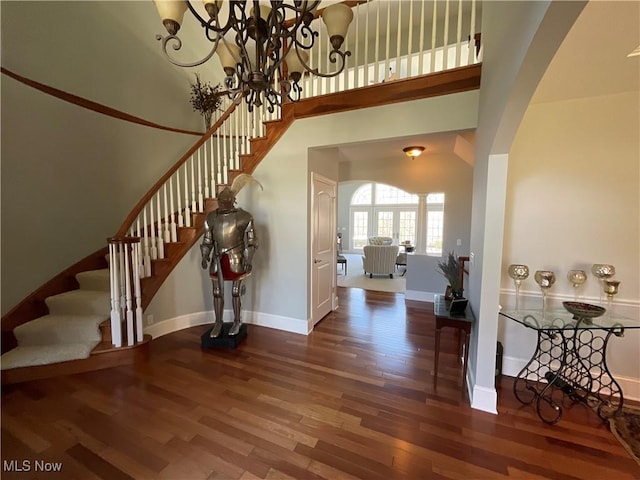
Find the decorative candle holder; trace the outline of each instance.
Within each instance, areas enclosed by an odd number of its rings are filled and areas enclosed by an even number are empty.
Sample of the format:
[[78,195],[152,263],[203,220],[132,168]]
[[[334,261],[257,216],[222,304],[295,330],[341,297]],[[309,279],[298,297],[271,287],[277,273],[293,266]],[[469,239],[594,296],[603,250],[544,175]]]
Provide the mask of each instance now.
[[526,279],[529,275],[529,268],[527,265],[519,264],[511,264],[508,268],[508,273],[510,277],[514,280],[515,288],[515,311],[519,311],[519,293],[521,282]]
[[547,292],[555,282],[556,278],[555,273],[552,271],[539,270],[535,272],[534,278],[536,282],[540,287],[542,291],[543,301],[543,306],[542,308],[543,314],[543,318],[546,310],[547,296]]
[[607,297],[607,308],[609,316],[613,315],[612,314],[613,297],[617,294],[619,290],[619,286],[621,282],[617,280],[605,279],[603,282],[603,291]]
[[592,267],[592,271],[593,275],[599,279],[602,288],[600,294],[599,301],[601,306],[603,303],[603,298],[604,280],[611,278],[615,273],[615,266],[608,264],[594,264]]
[[578,301],[578,288],[585,283],[587,277],[585,271],[581,270],[569,270],[567,274],[567,278],[574,288],[574,300]]

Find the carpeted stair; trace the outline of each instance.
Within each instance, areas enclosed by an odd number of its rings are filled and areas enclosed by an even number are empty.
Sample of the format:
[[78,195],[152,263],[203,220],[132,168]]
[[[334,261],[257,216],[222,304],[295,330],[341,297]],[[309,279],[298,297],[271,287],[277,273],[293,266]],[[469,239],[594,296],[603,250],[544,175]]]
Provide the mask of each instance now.
[[1,370],[40,365],[45,365],[67,361],[88,358],[93,350],[102,340],[100,325],[110,318],[110,292],[109,269],[82,272],[75,276],[81,288],[46,298],[49,314],[16,327],[14,331],[18,346],[0,357]]

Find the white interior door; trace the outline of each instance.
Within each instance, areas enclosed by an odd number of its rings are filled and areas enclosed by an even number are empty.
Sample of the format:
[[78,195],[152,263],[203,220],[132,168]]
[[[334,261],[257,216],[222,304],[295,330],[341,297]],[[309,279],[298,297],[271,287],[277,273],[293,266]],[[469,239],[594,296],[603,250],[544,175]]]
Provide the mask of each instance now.
[[332,309],[336,278],[336,208],[335,202],[337,189],[336,183],[319,175],[312,173],[312,240],[311,289],[312,305],[311,318],[314,325],[329,313]]

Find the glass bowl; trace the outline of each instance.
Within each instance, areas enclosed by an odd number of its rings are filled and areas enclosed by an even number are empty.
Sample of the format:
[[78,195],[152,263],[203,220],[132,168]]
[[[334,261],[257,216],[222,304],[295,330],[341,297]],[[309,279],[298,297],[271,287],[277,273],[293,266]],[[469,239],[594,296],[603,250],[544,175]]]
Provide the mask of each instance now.
[[599,306],[586,303],[570,301],[564,301],[563,304],[564,308],[569,312],[573,314],[573,319],[589,319],[598,317],[604,314],[606,310],[604,307]]

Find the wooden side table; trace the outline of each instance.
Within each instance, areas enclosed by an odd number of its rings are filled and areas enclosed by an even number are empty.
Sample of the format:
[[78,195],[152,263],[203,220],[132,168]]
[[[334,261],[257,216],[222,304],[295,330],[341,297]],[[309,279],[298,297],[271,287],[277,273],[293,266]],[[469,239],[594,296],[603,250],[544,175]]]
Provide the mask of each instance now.
[[[435,338],[434,383],[434,390],[437,386],[438,364],[439,360],[440,340],[441,329],[445,327],[449,327],[457,329],[465,334],[463,361],[463,376],[462,380],[463,394],[466,380],[470,336],[473,324],[475,319],[469,305],[462,314],[451,314],[449,311],[449,301],[445,300],[444,295],[434,295],[434,311],[436,322]],[[461,347],[460,336],[458,346],[459,352]]]

